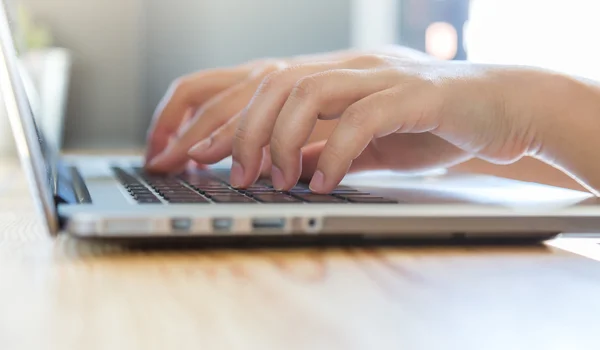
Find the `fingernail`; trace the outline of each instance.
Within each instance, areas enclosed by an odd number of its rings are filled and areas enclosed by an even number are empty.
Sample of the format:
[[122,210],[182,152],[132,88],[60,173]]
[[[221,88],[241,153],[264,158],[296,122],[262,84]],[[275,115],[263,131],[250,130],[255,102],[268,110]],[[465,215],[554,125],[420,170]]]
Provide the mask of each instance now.
[[324,174],[319,170],[315,172],[309,185],[310,190],[313,192],[320,192],[323,190],[324,184]]
[[167,163],[173,155],[173,152],[175,148],[172,144],[170,144],[161,152],[156,155],[148,162],[148,166],[150,169],[157,170],[164,167],[168,165]]
[[280,191],[284,189],[285,185],[285,180],[282,172],[277,166],[273,165],[272,167],[271,174],[273,186],[276,190]]
[[168,151],[167,153],[166,151],[159,154],[153,158],[152,159],[148,164],[148,168],[152,169],[156,169],[161,167],[165,162],[165,161],[168,157]]
[[213,138],[209,137],[191,147],[188,152],[188,155],[192,157],[201,157],[207,149],[211,147],[212,141],[212,139]]
[[146,150],[144,157],[145,161],[145,162],[149,164],[155,157],[156,155],[150,149]]
[[240,187],[242,184],[244,180],[244,171],[242,166],[237,161],[233,161],[232,164],[230,176],[230,182],[233,187]]

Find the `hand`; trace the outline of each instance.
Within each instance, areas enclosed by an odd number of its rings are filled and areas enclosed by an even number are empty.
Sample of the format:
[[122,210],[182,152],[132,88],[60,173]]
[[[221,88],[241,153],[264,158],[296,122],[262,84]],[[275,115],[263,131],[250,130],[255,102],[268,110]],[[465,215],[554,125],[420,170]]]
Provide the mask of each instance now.
[[167,172],[180,170],[188,161],[187,151],[197,142],[203,139],[219,128],[224,126],[233,118],[247,105],[264,76],[285,66],[286,62],[278,60],[264,60],[249,63],[235,67],[229,68],[204,71],[179,79],[174,82],[158,107],[148,134],[146,161],[148,166],[151,170]]
[[[500,164],[511,163],[528,154],[533,154],[542,147],[536,127],[543,114],[538,109],[544,100],[544,74],[524,68],[493,67],[461,63],[409,62],[382,56],[363,56],[341,63],[326,63],[318,69],[314,64],[301,65],[270,74],[262,84],[235,127],[235,137],[231,138],[229,129],[215,134],[203,144],[203,151],[207,156],[222,149],[227,142],[233,142],[232,185],[244,188],[256,181],[263,159],[263,148],[269,144],[273,166],[272,177],[276,189],[287,190],[294,186],[300,177],[312,175],[311,190],[324,194],[334,189],[349,171],[384,168],[389,169],[414,170],[451,166],[474,157]],[[327,141],[303,147],[318,119],[338,119],[338,124]]]
[[[174,82],[158,107],[148,134],[146,165],[150,170],[161,172],[177,172],[189,161],[188,150],[200,141],[197,149],[201,150],[204,145],[201,141],[212,139],[208,136],[214,133],[222,135],[233,132],[239,120],[239,115],[249,102],[265,77],[271,73],[283,70],[290,66],[305,63],[333,62],[359,56],[361,53],[348,50],[282,59],[268,59],[255,61],[234,67],[202,71],[179,79]],[[223,144],[217,143],[211,153],[199,152],[192,152],[198,164],[214,164],[231,154],[231,141]],[[380,50],[389,55],[416,60],[428,59],[428,55],[406,48],[394,46]],[[320,121],[311,140],[321,140],[327,137],[335,122]],[[270,172],[271,166],[265,161],[265,170]]]

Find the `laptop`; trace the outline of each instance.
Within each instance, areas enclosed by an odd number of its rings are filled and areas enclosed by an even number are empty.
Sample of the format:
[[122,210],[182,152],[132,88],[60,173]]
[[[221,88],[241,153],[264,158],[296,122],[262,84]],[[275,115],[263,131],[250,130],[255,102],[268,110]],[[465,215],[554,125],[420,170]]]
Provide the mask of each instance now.
[[226,164],[206,170],[167,176],[148,174],[143,170],[141,157],[97,156],[60,156],[56,146],[47,142],[36,121],[44,116],[35,115],[25,84],[27,74],[20,66],[6,14],[3,7],[0,11],[0,85],[22,165],[38,209],[50,234],[107,240],[205,239],[222,237],[252,239],[262,237],[273,237],[284,240],[293,237],[320,237],[350,236],[364,238],[440,239],[445,240],[507,239],[544,240],[563,232],[600,232],[600,215],[596,215],[596,201],[590,194],[547,186],[473,174],[433,174],[416,177],[403,176],[393,172],[378,172],[349,175],[341,186],[328,195],[313,194],[303,183],[286,193],[275,191],[266,178],[244,191],[234,189],[227,183],[228,169]]

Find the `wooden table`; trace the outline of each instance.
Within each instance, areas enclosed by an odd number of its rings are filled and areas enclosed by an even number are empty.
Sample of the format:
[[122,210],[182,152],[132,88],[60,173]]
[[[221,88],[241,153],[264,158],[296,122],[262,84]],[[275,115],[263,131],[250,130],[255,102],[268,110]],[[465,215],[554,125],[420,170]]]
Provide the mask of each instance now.
[[0,349],[368,349],[596,349],[600,347],[597,333],[600,328],[600,264],[595,260],[597,243],[571,239],[556,240],[539,247],[417,247],[346,248],[246,251],[143,251],[108,245],[87,243],[66,237],[52,239],[45,234],[32,209],[30,198],[18,167],[4,160],[0,175]]

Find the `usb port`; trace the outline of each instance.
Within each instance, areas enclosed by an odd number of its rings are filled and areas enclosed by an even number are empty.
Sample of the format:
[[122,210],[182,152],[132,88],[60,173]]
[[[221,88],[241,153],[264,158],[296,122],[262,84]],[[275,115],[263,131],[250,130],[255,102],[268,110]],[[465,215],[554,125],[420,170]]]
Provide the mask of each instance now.
[[184,231],[186,232],[191,230],[192,224],[192,220],[188,218],[175,218],[171,219],[171,228],[176,231]]
[[252,224],[253,229],[283,229],[285,226],[285,219],[283,218],[257,218],[253,219]]
[[224,232],[230,232],[233,226],[233,220],[230,218],[214,218],[212,222],[213,228],[215,231]]

